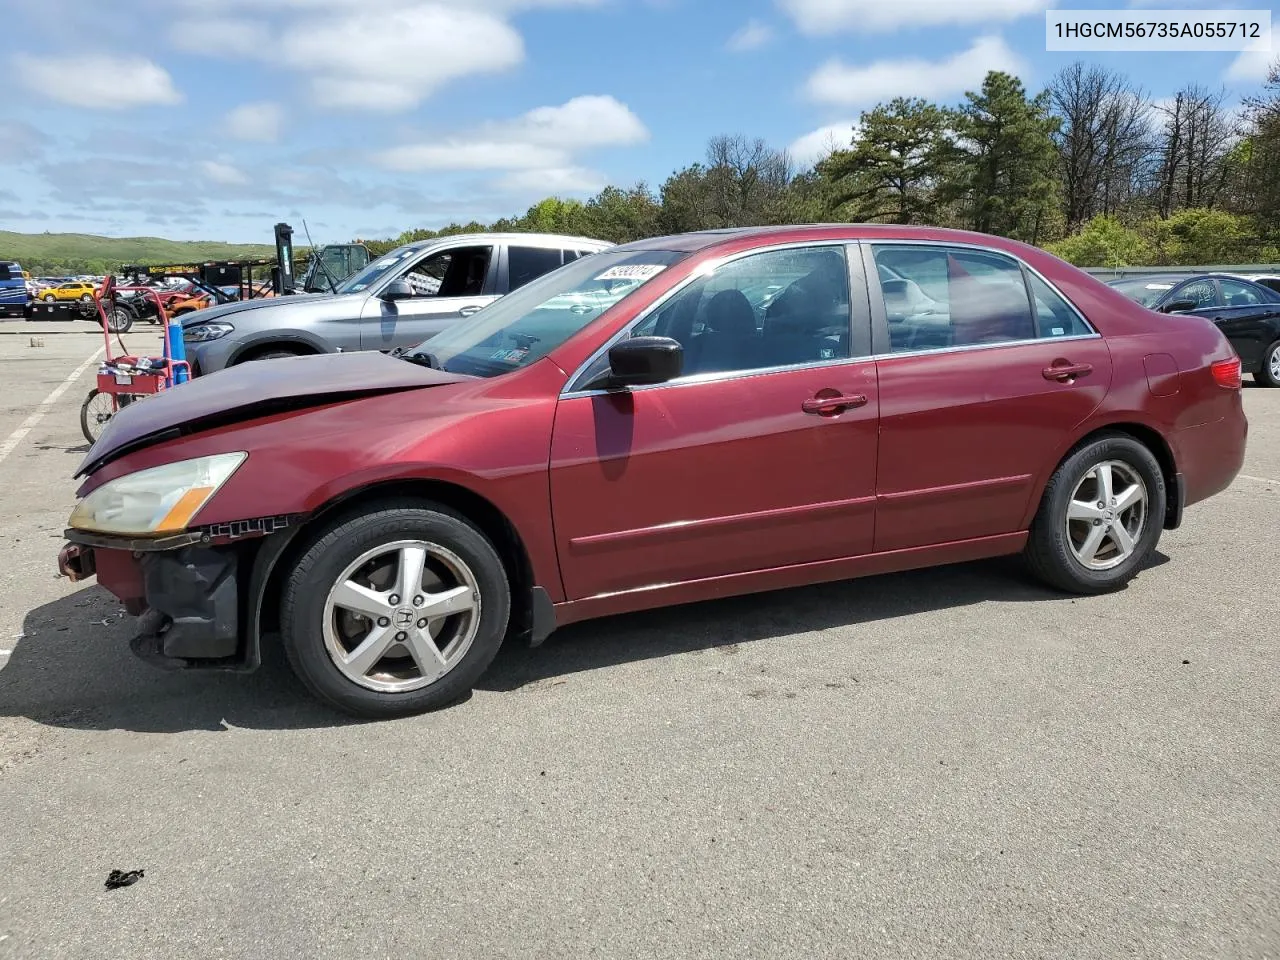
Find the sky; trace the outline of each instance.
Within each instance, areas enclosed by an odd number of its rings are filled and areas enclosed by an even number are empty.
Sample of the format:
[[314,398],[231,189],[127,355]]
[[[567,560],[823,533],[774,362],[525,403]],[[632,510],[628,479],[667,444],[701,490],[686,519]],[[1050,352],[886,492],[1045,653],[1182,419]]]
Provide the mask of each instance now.
[[993,68],[1015,72],[1033,92],[1077,58],[1123,70],[1154,99],[1169,97],[1189,81],[1225,91],[1229,103],[1260,89],[1271,56],[1259,53],[1050,53],[1045,50],[1045,8],[1271,8],[1258,0],[704,0],[2,0],[0,72],[0,229],[271,243],[274,222],[306,223],[317,243],[395,236],[402,230],[516,215],[546,195],[586,198],[606,184],[658,186],[673,171],[702,157],[709,136],[732,132],[765,139],[806,165],[836,143],[847,144],[861,111],[895,96],[918,96],[955,104]]

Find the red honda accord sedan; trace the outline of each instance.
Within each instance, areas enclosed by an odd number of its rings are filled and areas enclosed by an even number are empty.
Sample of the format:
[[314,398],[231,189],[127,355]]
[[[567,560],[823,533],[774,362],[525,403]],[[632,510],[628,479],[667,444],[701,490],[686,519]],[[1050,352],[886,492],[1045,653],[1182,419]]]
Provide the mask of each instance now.
[[[93,575],[140,619],[133,651],[162,666],[249,671],[259,665],[262,637],[279,637],[298,676],[322,701],[359,716],[389,718],[452,703],[477,681],[506,637],[539,643],[560,624],[646,608],[1021,552],[1046,584],[1083,595],[1118,588],[1134,577],[1186,507],[1227,488],[1242,465],[1246,436],[1238,358],[1216,326],[1200,318],[1157,314],[1037,248],[979,234],[912,227],[828,225],[707,232],[645,240],[592,255],[557,269],[411,350],[280,359],[223,370],[122,410],[88,453],[59,568],[76,580]],[[396,323],[394,304],[374,323]]]

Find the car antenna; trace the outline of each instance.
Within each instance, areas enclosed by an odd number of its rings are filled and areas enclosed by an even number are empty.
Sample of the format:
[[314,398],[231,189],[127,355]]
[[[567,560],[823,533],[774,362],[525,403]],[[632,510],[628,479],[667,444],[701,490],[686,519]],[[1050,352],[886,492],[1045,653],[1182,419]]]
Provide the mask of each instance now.
[[302,221],[312,253],[324,274],[331,284],[331,292],[336,293],[337,291],[338,282],[329,271],[323,260],[323,256],[316,251],[316,248],[310,234],[308,225],[304,217]]

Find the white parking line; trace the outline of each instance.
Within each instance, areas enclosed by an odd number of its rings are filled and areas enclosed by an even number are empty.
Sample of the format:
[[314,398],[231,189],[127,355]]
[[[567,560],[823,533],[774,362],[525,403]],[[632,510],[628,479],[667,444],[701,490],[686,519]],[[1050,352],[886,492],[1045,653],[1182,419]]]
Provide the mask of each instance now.
[[54,404],[78,379],[89,366],[95,362],[104,353],[105,347],[100,347],[85,360],[45,398],[27,418],[0,445],[0,463],[4,460],[39,422]]
[[1280,484],[1280,480],[1269,478],[1240,474],[1238,478],[1242,479],[1257,482],[1272,484]]

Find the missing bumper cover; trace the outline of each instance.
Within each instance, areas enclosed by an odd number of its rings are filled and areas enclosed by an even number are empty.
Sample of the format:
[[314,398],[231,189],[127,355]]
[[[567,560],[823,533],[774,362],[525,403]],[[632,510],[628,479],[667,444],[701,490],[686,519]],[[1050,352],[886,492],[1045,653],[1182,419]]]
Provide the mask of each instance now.
[[[141,632],[133,645],[134,652],[153,663],[157,657],[175,661],[204,661],[231,658],[237,654],[239,629],[237,571],[237,554],[232,551],[190,546],[169,552],[143,554],[141,561],[147,604],[154,616],[146,616],[140,623]],[[176,666],[196,666],[202,664],[183,662]]]

